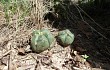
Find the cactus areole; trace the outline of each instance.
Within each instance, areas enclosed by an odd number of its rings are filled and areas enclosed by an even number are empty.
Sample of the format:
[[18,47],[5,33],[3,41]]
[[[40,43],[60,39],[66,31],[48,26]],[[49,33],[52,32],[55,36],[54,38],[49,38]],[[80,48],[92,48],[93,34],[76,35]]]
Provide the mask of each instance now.
[[34,52],[39,53],[49,48],[51,48],[54,41],[55,40],[53,35],[51,34],[49,30],[43,29],[39,30],[37,30],[33,31],[31,41],[31,47]]
[[71,33],[70,30],[66,29],[67,30],[60,31],[58,34],[58,38],[59,42],[61,45],[66,47],[67,46],[71,44],[72,44],[72,43],[74,40],[74,34]]

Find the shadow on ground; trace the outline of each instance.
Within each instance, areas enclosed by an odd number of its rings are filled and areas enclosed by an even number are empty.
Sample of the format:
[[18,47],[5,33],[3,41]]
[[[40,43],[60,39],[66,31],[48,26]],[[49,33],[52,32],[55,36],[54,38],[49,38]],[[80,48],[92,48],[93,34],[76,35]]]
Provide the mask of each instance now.
[[[77,51],[79,56],[84,55],[85,55],[85,54],[89,56],[89,58],[87,60],[87,66],[89,66],[95,68],[100,68],[108,70],[110,69],[110,58],[109,60],[110,56],[110,51],[109,53],[110,48],[108,47],[110,47],[109,42],[110,44],[109,39],[110,31],[107,30],[107,31],[103,29],[103,30],[97,27],[97,25],[87,17],[84,16],[84,18],[86,18],[87,23],[83,22],[79,16],[79,14],[75,6],[75,5],[70,4],[72,5],[67,6],[63,6],[65,7],[65,9],[61,9],[61,12],[57,12],[59,13],[59,17],[54,16],[51,14],[47,15],[49,16],[49,19],[56,19],[51,21],[52,23],[53,21],[53,26],[54,28],[58,28],[60,30],[66,29],[70,29],[71,31],[75,35],[75,39],[71,47],[72,47],[72,50]],[[92,18],[94,18],[98,21],[97,22],[105,23],[106,20],[106,24],[110,25],[109,24],[109,20],[108,19],[104,19],[103,17],[93,15],[96,16]],[[100,15],[104,14],[105,18],[109,18],[109,15],[107,14],[110,14],[110,13],[107,12],[108,11],[105,11]],[[64,19],[64,15],[62,19],[62,11],[66,11],[67,12],[65,17]],[[106,37],[108,38],[106,40],[102,35],[101,37],[100,33]],[[103,28],[103,25],[108,28],[109,28],[109,26],[107,27],[108,26],[104,24],[101,25]],[[105,15],[106,12],[108,13]],[[71,55],[74,57],[76,56]],[[89,23],[90,25],[90,26],[88,25]],[[93,29],[91,28],[92,26],[93,28]],[[94,13],[96,14],[95,11]],[[55,18],[50,18],[53,17]],[[104,21],[102,21],[103,19]]]

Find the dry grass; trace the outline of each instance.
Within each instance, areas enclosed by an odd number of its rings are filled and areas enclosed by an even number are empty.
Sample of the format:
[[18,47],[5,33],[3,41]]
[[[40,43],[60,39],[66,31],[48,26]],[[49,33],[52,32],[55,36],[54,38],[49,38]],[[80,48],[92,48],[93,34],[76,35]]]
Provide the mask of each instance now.
[[[0,37],[4,37],[10,40],[16,40],[29,35],[30,37],[31,32],[35,29],[41,29],[47,27],[47,25],[45,21],[44,20],[44,16],[47,12],[48,13],[50,5],[51,4],[47,1],[39,0],[22,0],[18,1],[10,0],[11,1],[8,6],[9,6],[7,10],[6,7],[8,5],[1,3],[1,6],[2,4],[0,12],[1,14],[0,19],[1,17],[0,21],[1,19],[0,23],[1,21],[0,26]],[[23,40],[25,40],[24,38]],[[25,5],[27,6],[24,6]]]
[[[84,69],[91,68],[90,66],[78,61],[76,61],[82,57],[79,56],[75,57],[75,59],[71,57],[70,52],[71,51],[68,47],[64,49],[59,45],[56,42],[53,49],[45,51],[44,52],[40,54],[32,53],[32,51],[30,49],[30,40],[32,31],[36,29],[47,29],[51,30],[54,35],[57,34],[57,29],[52,28],[52,25],[48,25],[48,20],[46,21],[45,22],[44,17],[48,12],[54,12],[54,8],[52,11],[49,10],[52,9],[54,5],[52,0],[10,0],[11,2],[8,6],[1,3],[0,4],[0,69],[3,70],[36,70],[34,69],[41,70],[58,70],[56,69],[65,70],[73,70],[71,69],[81,70],[80,68]],[[70,11],[69,7],[68,6],[66,10],[64,5],[62,9],[66,11],[66,16],[63,17],[66,18],[72,27],[74,26],[73,21],[77,20],[73,18],[78,16],[74,16],[74,11]],[[79,28],[82,28],[81,23],[79,21]],[[83,27],[85,27],[82,32],[83,32],[86,34],[88,32],[84,32],[84,29],[87,30],[85,26]],[[85,42],[81,42],[81,45],[87,43]],[[85,40],[87,38],[82,38],[81,41]],[[9,5],[11,5],[11,10],[9,9]],[[90,48],[91,44],[90,46],[85,45]],[[81,66],[79,69],[78,66]],[[19,53],[21,54],[23,55],[19,55]],[[80,32],[79,34],[76,35],[80,35]],[[64,11],[63,13],[65,14]],[[83,29],[78,29],[81,30]],[[18,2],[20,1],[20,3]],[[68,11],[70,12],[67,12]],[[79,43],[78,44],[79,46]],[[78,62],[80,63],[77,63]],[[88,66],[90,67],[87,67]]]
[[[20,60],[22,59],[22,56],[19,56],[18,54],[20,48],[25,48],[25,53],[29,48],[30,50],[29,46],[30,48],[29,40],[31,36],[32,31],[35,29],[39,29],[46,28],[47,26],[47,25],[43,18],[45,14],[49,11],[49,8],[46,7],[49,6],[50,8],[50,5],[48,1],[44,2],[43,0],[22,0],[18,1],[10,0],[11,2],[9,3],[7,9],[6,6],[8,5],[1,3],[0,6],[1,4],[0,9],[0,57],[1,61],[0,65],[0,69],[5,70],[9,69],[10,70],[14,70],[12,69],[17,70],[15,69],[19,70],[16,68],[19,67],[19,69],[23,70],[27,68],[35,68],[36,64],[36,60],[34,60],[31,56],[31,59],[29,54],[29,58],[24,58],[25,61],[28,59],[30,60],[26,62],[23,61],[24,60]],[[23,63],[24,62],[24,67],[25,68],[17,66],[15,65],[23,65],[22,63]],[[23,57],[27,57],[26,56],[23,56]],[[28,66],[25,67],[25,65],[26,65]],[[23,2],[27,1],[26,2],[26,3]],[[23,49],[22,53],[24,51]],[[7,59],[4,58],[6,57]],[[28,65],[26,64],[29,63]],[[49,5],[47,5],[48,3]],[[11,6],[11,10],[10,8]],[[33,64],[34,62],[34,66]]]

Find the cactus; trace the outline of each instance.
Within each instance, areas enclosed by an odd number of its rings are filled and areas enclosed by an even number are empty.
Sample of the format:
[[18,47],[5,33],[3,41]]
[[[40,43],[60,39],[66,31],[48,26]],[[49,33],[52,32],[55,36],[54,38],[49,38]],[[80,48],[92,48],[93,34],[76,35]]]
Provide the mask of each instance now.
[[59,43],[63,46],[67,46],[71,44],[72,44],[72,43],[74,40],[74,34],[73,34],[67,29],[59,32],[57,37],[59,41]]
[[36,30],[32,33],[31,46],[32,50],[35,52],[39,53],[47,49],[52,47],[53,42],[55,41],[54,36],[50,33],[51,32],[45,29],[40,29],[42,30]]

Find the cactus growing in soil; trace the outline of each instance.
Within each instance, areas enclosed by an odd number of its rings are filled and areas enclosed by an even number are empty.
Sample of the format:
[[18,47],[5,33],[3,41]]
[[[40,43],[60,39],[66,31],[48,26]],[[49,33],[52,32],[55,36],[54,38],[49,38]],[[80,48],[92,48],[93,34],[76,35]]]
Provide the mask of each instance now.
[[72,44],[72,43],[74,40],[74,34],[71,33],[70,30],[67,29],[59,32],[57,37],[59,41],[59,43],[63,46],[67,46],[71,44]]
[[32,34],[31,45],[32,50],[35,52],[39,53],[47,49],[52,47],[52,43],[53,44],[55,40],[53,35],[51,34],[49,30],[43,29],[39,30],[35,30]]

